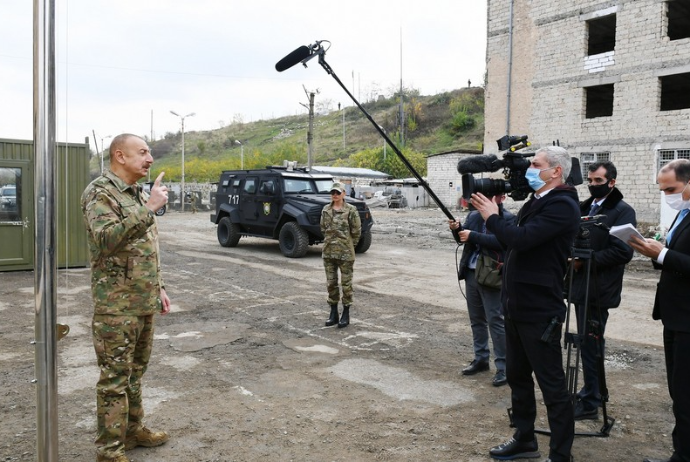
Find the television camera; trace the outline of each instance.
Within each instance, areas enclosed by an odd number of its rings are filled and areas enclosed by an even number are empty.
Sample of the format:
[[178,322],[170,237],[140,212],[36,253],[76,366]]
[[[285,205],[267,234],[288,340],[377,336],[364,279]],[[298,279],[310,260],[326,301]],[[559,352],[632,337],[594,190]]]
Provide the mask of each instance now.
[[[457,169],[462,176],[462,197],[468,201],[473,193],[481,193],[487,196],[506,194],[516,201],[523,200],[533,191],[524,175],[532,162],[528,158],[536,155],[534,151],[517,152],[531,145],[527,135],[513,136],[507,135],[497,140],[499,151],[504,151],[503,158],[499,159],[496,155],[475,155],[462,159],[458,162]],[[579,160],[571,157],[572,163],[571,173],[567,180],[567,184],[576,185],[582,184],[582,177],[579,165]],[[477,179],[471,174],[497,171],[502,168],[504,179],[483,178]]]

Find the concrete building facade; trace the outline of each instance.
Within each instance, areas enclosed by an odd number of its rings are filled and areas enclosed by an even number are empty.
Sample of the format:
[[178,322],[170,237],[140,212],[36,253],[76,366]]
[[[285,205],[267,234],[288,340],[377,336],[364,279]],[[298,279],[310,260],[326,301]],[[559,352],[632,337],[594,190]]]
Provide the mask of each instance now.
[[[456,151],[431,155],[427,157],[427,183],[442,203],[449,209],[457,209],[460,203],[460,199],[462,195],[461,180],[461,176],[457,170],[457,165],[459,160],[472,155],[481,154],[479,151]],[[433,202],[428,205],[434,205]]]
[[[612,1],[532,0],[488,0],[487,77],[485,99],[485,125],[484,144],[486,153],[497,153],[496,140],[504,135],[528,135],[534,147],[557,142],[580,160],[584,172],[589,162],[610,159],[618,168],[618,185],[628,201],[637,210],[638,220],[668,225],[674,214],[663,203],[656,181],[656,173],[664,163],[677,158],[690,158],[690,0],[617,0]],[[581,186],[578,191],[583,199],[588,195],[585,186]]]

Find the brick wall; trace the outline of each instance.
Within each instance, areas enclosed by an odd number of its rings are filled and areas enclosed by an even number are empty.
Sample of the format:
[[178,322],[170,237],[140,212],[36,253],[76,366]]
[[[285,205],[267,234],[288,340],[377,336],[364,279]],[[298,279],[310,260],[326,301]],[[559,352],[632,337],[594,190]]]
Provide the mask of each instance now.
[[[558,141],[576,157],[585,152],[610,152],[610,159],[618,167],[618,184],[626,199],[637,210],[638,220],[659,222],[661,210],[660,196],[655,182],[658,149],[690,149],[690,109],[660,111],[660,76],[690,72],[690,38],[670,41],[666,35],[666,3],[660,0],[589,1],[551,0],[514,1],[512,74],[510,92],[510,121],[508,125],[508,57],[510,0],[488,0],[487,82],[484,144],[489,152],[496,153],[495,140],[506,134],[529,135],[534,147]],[[611,14],[616,14],[616,37],[614,51],[587,57],[587,21]],[[610,117],[585,118],[585,87],[614,84],[613,112]],[[580,197],[587,197],[586,188],[580,187]]]

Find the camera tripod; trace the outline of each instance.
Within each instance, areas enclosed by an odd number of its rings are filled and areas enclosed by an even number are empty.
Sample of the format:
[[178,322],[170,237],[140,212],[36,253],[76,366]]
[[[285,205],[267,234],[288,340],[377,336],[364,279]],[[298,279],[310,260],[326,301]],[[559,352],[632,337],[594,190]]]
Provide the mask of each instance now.
[[[574,407],[577,400],[579,367],[583,342],[590,336],[596,342],[597,358],[598,382],[602,408],[603,426],[596,432],[575,432],[576,436],[608,437],[616,420],[608,415],[606,404],[610,400],[605,376],[604,357],[601,326],[603,325],[600,310],[596,310],[598,319],[591,319],[589,296],[592,269],[594,268],[595,293],[598,293],[596,281],[596,267],[592,266],[593,254],[589,239],[589,226],[607,226],[597,222],[601,215],[587,217],[582,217],[581,227],[571,251],[571,260],[567,272],[567,307],[565,322],[564,342],[567,346],[567,358],[565,374],[567,386]],[[575,265],[577,261],[582,262],[585,276],[585,295],[575,333],[569,331],[572,301],[571,297]],[[550,430],[540,429],[534,429],[535,433],[550,435]],[[514,428],[512,409],[508,409],[510,426]]]
[[[601,396],[601,403],[603,424],[598,432],[575,432],[575,435],[586,436],[608,437],[616,420],[607,414],[607,404],[609,397],[605,374],[604,355],[602,340],[603,333],[601,328],[603,324],[600,309],[595,309],[597,320],[592,317],[589,300],[593,258],[593,251],[590,247],[588,226],[581,228],[572,251],[572,259],[568,269],[568,309],[566,313],[564,342],[567,346],[566,381],[574,406],[577,400],[579,367],[583,344],[589,338],[596,342],[597,363],[599,392]],[[578,261],[583,262],[585,291],[583,304],[579,307],[580,311],[575,333],[569,331],[572,302],[571,298],[575,263]],[[594,277],[595,293],[598,293],[596,273],[596,267],[594,267]]]

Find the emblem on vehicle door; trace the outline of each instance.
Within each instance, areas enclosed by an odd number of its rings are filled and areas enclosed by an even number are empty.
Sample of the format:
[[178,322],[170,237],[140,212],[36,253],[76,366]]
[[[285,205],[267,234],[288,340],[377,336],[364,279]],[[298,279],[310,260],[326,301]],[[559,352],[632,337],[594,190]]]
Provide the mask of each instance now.
[[265,215],[269,215],[271,211],[271,203],[269,202],[264,202],[263,205],[263,211]]

